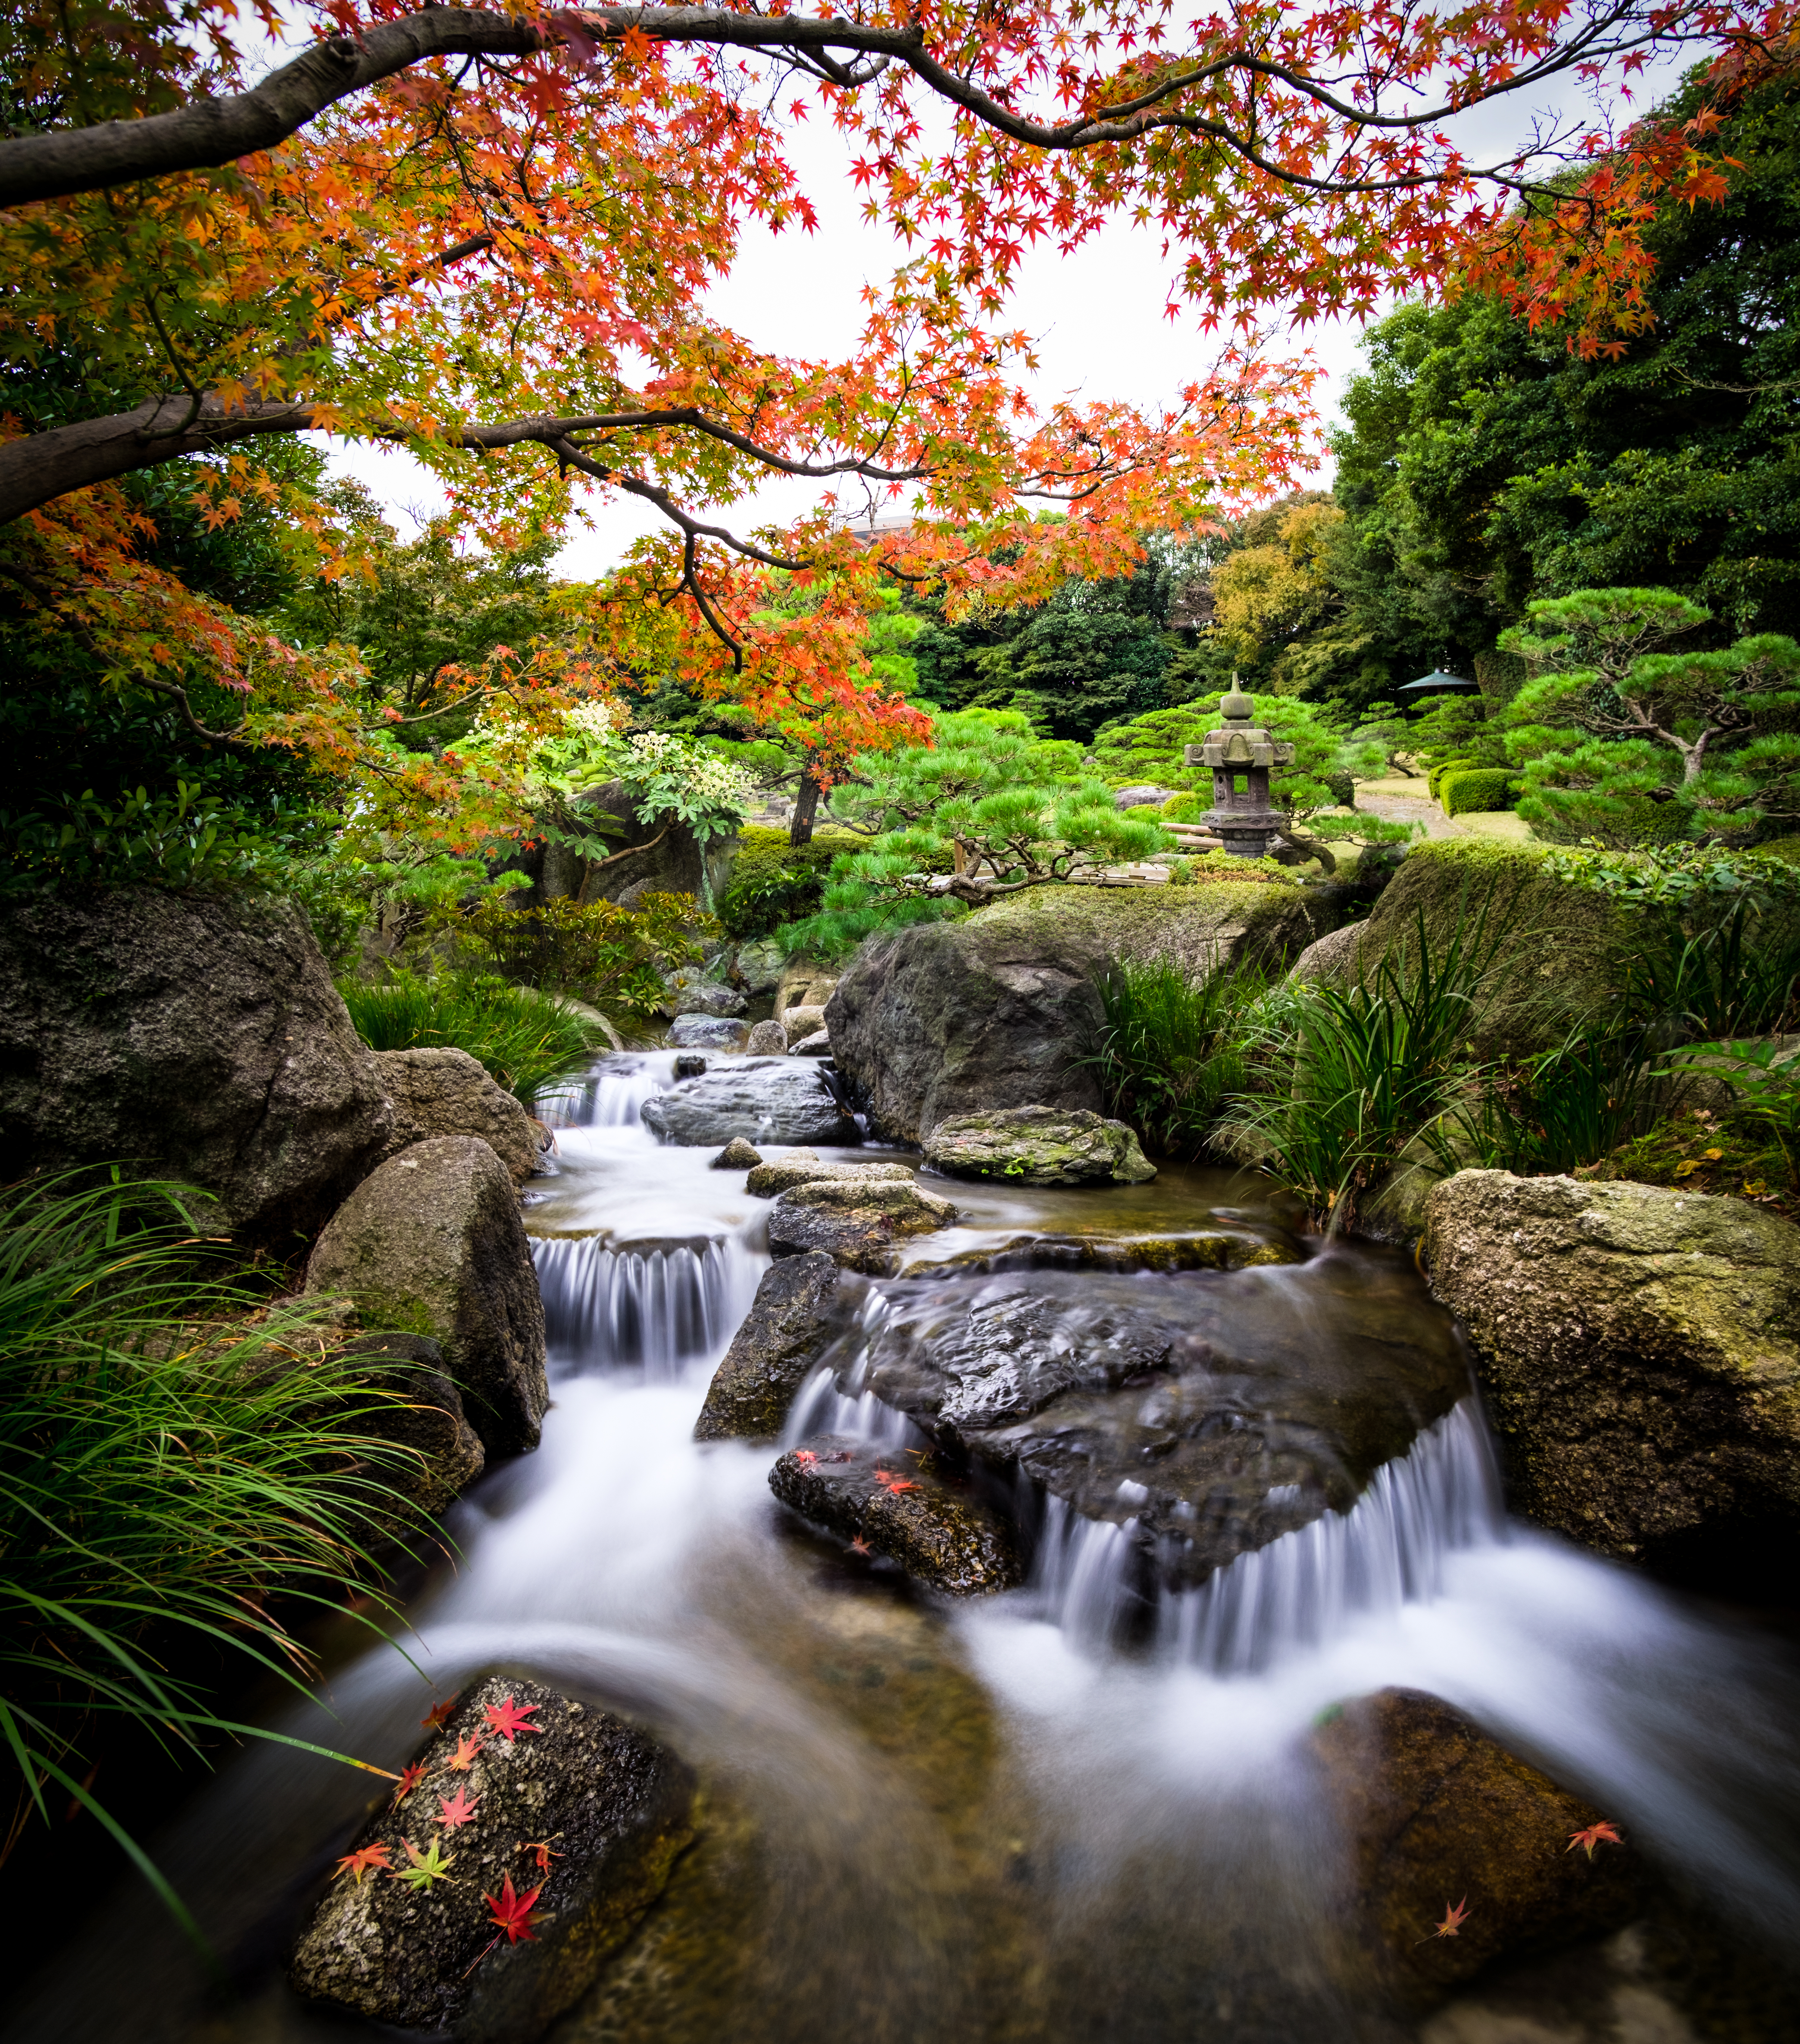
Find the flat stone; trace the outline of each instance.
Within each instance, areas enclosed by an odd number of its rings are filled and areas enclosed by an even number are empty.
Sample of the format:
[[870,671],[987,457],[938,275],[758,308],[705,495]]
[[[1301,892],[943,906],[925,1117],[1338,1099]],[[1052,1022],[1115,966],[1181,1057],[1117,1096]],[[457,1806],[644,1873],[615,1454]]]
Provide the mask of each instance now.
[[305,1292],[340,1293],[353,1299],[365,1327],[422,1334],[442,1344],[444,1362],[463,1395],[467,1416],[490,1457],[535,1449],[547,1402],[544,1319],[538,1281],[512,1181],[490,1146],[478,1137],[429,1139],[382,1164],[351,1193],[318,1237],[306,1267]]
[[1512,1501],[1532,1519],[1610,1554],[1654,1561],[1717,1527],[1791,1527],[1800,1508],[1800,1228],[1745,1201],[1631,1183],[1468,1170],[1442,1181],[1429,1195],[1425,1249],[1433,1291],[1465,1325],[1506,1459]]
[[830,1181],[858,1184],[879,1180],[914,1181],[912,1168],[899,1162],[823,1160],[808,1151],[796,1151],[758,1165],[746,1180],[746,1190],[754,1197],[772,1198],[804,1184]]
[[775,1145],[845,1144],[861,1140],[861,1132],[824,1084],[816,1064],[784,1058],[739,1061],[708,1070],[692,1081],[652,1097],[640,1110],[643,1123],[668,1142],[686,1147],[712,1147],[739,1136],[751,1143]]
[[827,1029],[821,1027],[792,1045],[790,1054],[796,1056],[823,1057],[829,1055],[831,1049],[831,1037]]
[[670,1043],[682,1048],[702,1048],[731,1051],[745,1049],[750,1032],[745,1024],[731,1017],[689,1012],[676,1016],[669,1032]]
[[935,1124],[924,1143],[925,1162],[933,1170],[951,1175],[1004,1179],[1022,1185],[1044,1186],[1146,1182],[1157,1176],[1129,1125],[1087,1110],[1030,1106],[946,1118]]
[[820,1251],[777,1259],[763,1275],[750,1309],[714,1376],[693,1432],[696,1439],[741,1439],[769,1441],[779,1437],[793,1397],[809,1372],[830,1323],[829,1309],[836,1293],[839,1270],[832,1258]]
[[[1514,1952],[1552,1949],[1616,1931],[1641,1913],[1648,1886],[1646,1869],[1628,1842],[1598,1842],[1591,1857],[1570,1840],[1602,1819],[1603,1814],[1510,1753],[1436,1696],[1388,1689],[1333,1712],[1314,1735],[1313,1746],[1326,1771],[1326,1795],[1349,1843],[1357,1941],[1386,1992],[1418,2012],[1496,1959]],[[1466,1899],[1468,1911],[1453,1938],[1432,1935],[1452,1906]]]
[[808,1521],[892,1560],[910,1576],[955,1596],[984,1594],[1013,1587],[1023,1579],[1016,1545],[1008,1523],[977,1496],[969,1483],[946,1476],[927,1462],[888,1451],[864,1440],[823,1435],[781,1456],[770,1474],[773,1494]]
[[878,1274],[891,1268],[893,1246],[900,1239],[950,1226],[958,1216],[952,1203],[922,1191],[908,1176],[885,1177],[865,1173],[850,1178],[812,1180],[780,1194],[769,1216],[769,1241],[771,1256],[780,1258],[816,1250],[826,1251],[846,1268]]
[[458,1048],[432,1047],[376,1052],[375,1061],[393,1108],[394,1128],[382,1153],[385,1159],[427,1138],[450,1135],[478,1135],[493,1148],[517,1185],[539,1170],[545,1146],[545,1132],[517,1099],[501,1087],[474,1056]]
[[[385,2024],[486,2044],[528,2044],[585,1992],[662,1890],[675,1859],[694,1835],[695,1780],[683,1763],[624,1720],[524,1679],[488,1676],[464,1693],[445,1725],[416,1756],[423,1775],[363,1827],[347,1850],[381,1855],[360,1877],[339,1869],[298,1941],[290,1965],[294,1989],[305,1999]],[[489,1902],[509,1879],[516,1897],[535,1892],[532,1938],[512,1944],[496,1934]],[[423,1854],[438,1846],[449,1872],[424,1890],[397,1878],[413,1864],[408,1843]],[[459,1827],[444,1825],[444,1802],[461,1795],[474,1815]],[[529,1723],[509,1739],[494,1727],[509,1702]],[[463,1741],[478,1748],[462,1769],[451,1765]]]
[[734,1137],[710,1162],[710,1168],[718,1170],[750,1170],[763,1163],[761,1153],[742,1138]]

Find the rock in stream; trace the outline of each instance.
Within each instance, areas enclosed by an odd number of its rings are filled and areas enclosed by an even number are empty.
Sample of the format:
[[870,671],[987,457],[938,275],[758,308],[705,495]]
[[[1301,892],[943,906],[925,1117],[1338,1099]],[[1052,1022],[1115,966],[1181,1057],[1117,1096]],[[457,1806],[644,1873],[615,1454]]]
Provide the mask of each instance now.
[[861,1135],[853,1118],[839,1106],[816,1064],[782,1058],[743,1058],[710,1066],[701,1075],[653,1096],[641,1108],[642,1121],[666,1141],[684,1147],[716,1146],[739,1137],[749,1143],[832,1145],[858,1143]]

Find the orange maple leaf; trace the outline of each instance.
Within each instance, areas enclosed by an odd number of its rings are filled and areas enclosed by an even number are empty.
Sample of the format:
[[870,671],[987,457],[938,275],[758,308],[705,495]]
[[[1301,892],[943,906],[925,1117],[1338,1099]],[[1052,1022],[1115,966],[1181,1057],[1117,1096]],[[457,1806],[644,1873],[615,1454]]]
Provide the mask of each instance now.
[[[561,1853],[554,1850],[550,1840],[520,1842],[517,1850],[532,1853],[540,1871],[548,1873],[551,1858],[565,1856]],[[563,1835],[559,1832],[552,1837]]]
[[359,1885],[364,1873],[371,1869],[390,1871],[390,1846],[375,1842],[339,1859],[332,1877],[341,1877],[347,1873]]
[[919,1487],[914,1480],[902,1477],[893,1472],[879,1468],[875,1473],[875,1481],[891,1494],[897,1494]]
[[1604,1842],[1623,1843],[1621,1835],[1610,1822],[1601,1821],[1572,1835],[1564,1852],[1572,1851],[1579,1846],[1583,1849],[1589,1859],[1592,1859],[1595,1846]]
[[408,1764],[402,1770],[392,1800],[397,1806],[416,1785],[427,1771],[424,1763]]
[[451,1714],[458,1697],[453,1693],[450,1697],[435,1705],[420,1721],[422,1727],[431,1730],[442,1729]]
[[1437,1925],[1430,1937],[1416,1942],[1422,1943],[1436,1939],[1457,1936],[1460,1931],[1460,1927],[1468,1917],[1467,1896],[1453,1907],[1446,1903],[1446,1915],[1442,1923]]
[[447,1763],[452,1770],[466,1771],[482,1750],[483,1742],[478,1735],[464,1735],[459,1739],[457,1747]]

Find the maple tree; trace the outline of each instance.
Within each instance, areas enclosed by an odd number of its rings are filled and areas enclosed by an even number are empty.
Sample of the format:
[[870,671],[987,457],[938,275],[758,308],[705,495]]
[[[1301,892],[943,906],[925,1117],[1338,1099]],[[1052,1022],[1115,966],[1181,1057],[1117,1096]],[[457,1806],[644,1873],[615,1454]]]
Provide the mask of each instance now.
[[[913,735],[869,674],[858,624],[882,578],[929,579],[955,606],[1041,597],[1067,573],[1115,574],[1136,559],[1142,532],[1182,526],[1285,481],[1306,451],[1310,371],[1265,359],[1256,333],[1263,308],[1365,312],[1394,289],[1441,282],[1453,265],[1593,348],[1615,348],[1645,318],[1644,225],[1659,195],[1713,198],[1731,168],[1708,148],[1720,104],[1790,58],[1787,0],[1737,9],[1709,0],[1418,13],[1388,0],[1309,13],[1246,4],[1190,19],[1127,0],[872,4],[826,18],[730,6],[604,7],[534,13],[320,0],[253,17],[300,52],[253,84],[234,12],[221,0],[26,0],[1,65],[0,237],[9,282],[0,333],[10,370],[0,459],[0,575],[32,620],[103,650],[109,677],[163,696],[212,744],[282,746],[453,810],[470,789],[363,718],[341,655],[304,653],[145,560],[147,524],[120,478],[185,456],[209,520],[277,498],[328,577],[354,565],[324,505],[253,458],[267,439],[311,429],[405,443],[447,482],[455,520],[522,540],[560,528],[583,488],[646,501],[669,521],[596,596],[597,616],[477,682],[531,701],[547,719],[617,674],[672,674],[775,730],[842,728],[812,778],[822,784],[845,750]],[[1069,250],[1121,217],[1160,228],[1172,259],[1171,299],[1238,338],[1163,410],[1025,398],[1031,342],[999,323],[1026,250],[1044,239]],[[869,298],[862,340],[839,362],[778,357],[707,315],[704,291],[735,262],[746,223],[804,231],[816,223],[784,140],[816,108],[842,133],[869,210],[908,239],[912,259]],[[1457,140],[1457,117],[1494,99],[1580,85],[1596,104],[1487,163]],[[1688,52],[1711,63],[1710,96],[1686,120],[1611,126],[1619,86],[1652,58]],[[770,473],[816,482],[819,505],[785,531],[738,536],[713,516]],[[919,516],[904,532],[859,536],[846,518],[908,492]],[[804,617],[766,615],[774,570],[825,591]],[[241,697],[247,714],[218,727],[194,713],[198,681]]]

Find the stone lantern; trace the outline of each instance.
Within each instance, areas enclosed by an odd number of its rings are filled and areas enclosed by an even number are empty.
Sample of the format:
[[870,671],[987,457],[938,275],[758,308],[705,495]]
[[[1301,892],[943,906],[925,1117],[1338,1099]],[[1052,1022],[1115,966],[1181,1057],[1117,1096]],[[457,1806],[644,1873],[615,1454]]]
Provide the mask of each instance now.
[[1201,744],[1185,747],[1184,757],[1188,766],[1203,766],[1212,771],[1215,806],[1201,823],[1220,838],[1226,851],[1247,858],[1264,857],[1272,850],[1289,819],[1270,806],[1269,774],[1272,767],[1292,763],[1294,746],[1273,741],[1267,731],[1253,724],[1253,701],[1240,690],[1234,674],[1231,690],[1220,703],[1222,728],[1211,732]]

